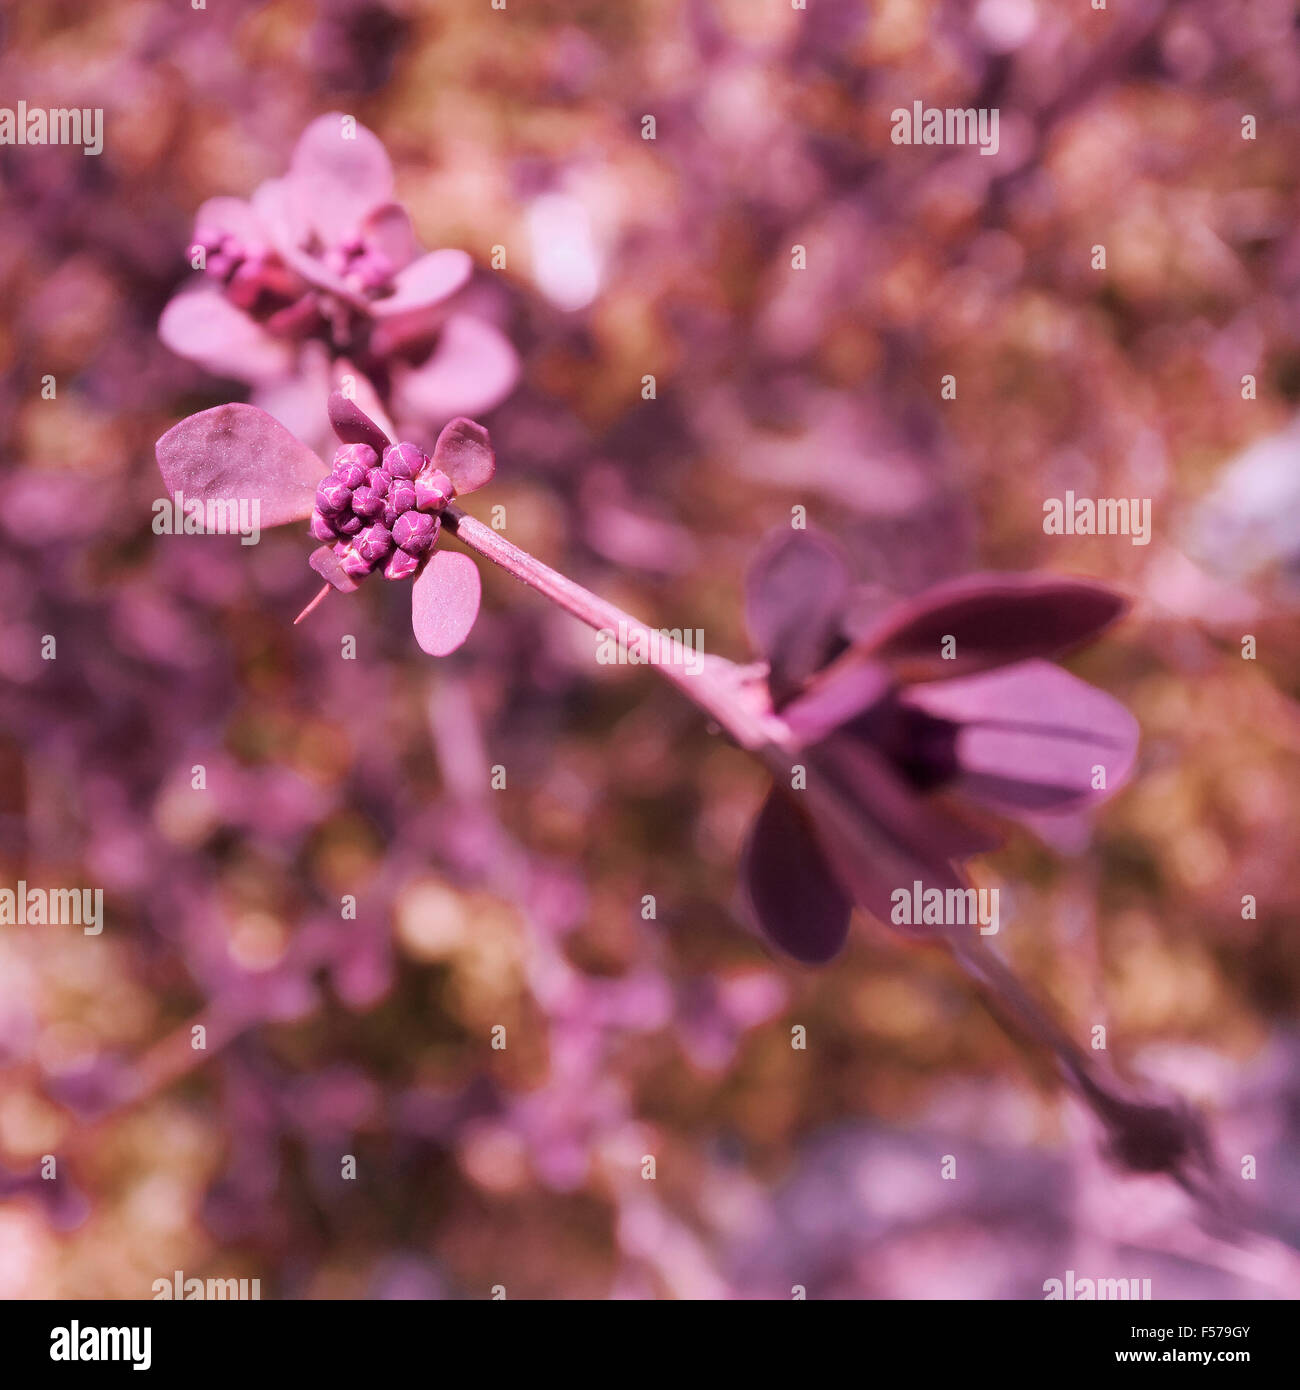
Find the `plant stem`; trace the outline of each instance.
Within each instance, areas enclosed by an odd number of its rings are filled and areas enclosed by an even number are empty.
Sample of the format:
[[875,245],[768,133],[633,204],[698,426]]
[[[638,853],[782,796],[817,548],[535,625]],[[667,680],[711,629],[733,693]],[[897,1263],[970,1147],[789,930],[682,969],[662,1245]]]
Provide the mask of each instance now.
[[740,669],[733,663],[717,657],[704,659],[701,669],[690,670],[691,661],[700,659],[675,638],[649,628],[644,622],[572,581],[503,537],[500,533],[457,508],[449,505],[443,513],[444,526],[466,545],[589,626],[625,646],[638,638],[647,652],[657,649],[668,654],[649,664],[731,734],[742,747],[753,751],[781,743],[783,725],[744,698]]
[[1084,1050],[1068,1034],[997,954],[978,941],[951,932],[946,943],[958,965],[979,989],[994,1016],[1007,1033],[1032,1045],[1045,1046],[1053,1055],[1065,1081],[1108,1130],[1112,1155],[1133,1172],[1166,1172],[1203,1204],[1205,1211],[1223,1221],[1228,1214],[1209,1141],[1199,1116],[1180,1098],[1149,1094],[1125,1083]]

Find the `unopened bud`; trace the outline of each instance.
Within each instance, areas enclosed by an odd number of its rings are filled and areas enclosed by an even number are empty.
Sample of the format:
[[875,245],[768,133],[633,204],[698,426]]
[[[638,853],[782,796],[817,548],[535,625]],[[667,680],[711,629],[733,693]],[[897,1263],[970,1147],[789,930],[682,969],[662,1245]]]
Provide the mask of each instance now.
[[341,568],[346,574],[355,579],[362,579],[373,571],[373,563],[362,556],[356,547],[355,542],[351,542],[337,547],[335,553],[339,556]]
[[331,475],[323,479],[316,489],[315,502],[318,509],[326,515],[345,513],[352,503],[354,494],[343,482]]
[[427,457],[417,445],[408,441],[388,446],[384,453],[384,468],[391,476],[409,479],[414,478],[426,465]]
[[378,456],[373,448],[363,443],[344,444],[336,453],[333,462],[333,474],[349,487],[354,488],[366,482],[369,471],[378,465]]
[[393,546],[393,534],[381,523],[375,523],[360,532],[356,539],[357,548],[362,557],[373,564],[383,560],[389,553]]
[[441,526],[437,516],[417,511],[408,511],[399,518],[392,531],[392,537],[396,545],[414,555],[420,555],[428,551],[436,541]]
[[351,504],[353,512],[358,516],[366,518],[381,516],[385,509],[385,502],[383,497],[368,486],[363,486],[356,489],[351,496]]
[[415,478],[416,506],[422,511],[439,512],[450,503],[455,494],[455,489],[449,477],[439,469],[431,469]]
[[420,561],[418,557],[400,548],[393,551],[384,570],[385,577],[394,580],[407,578],[414,574],[419,567]]
[[399,514],[409,511],[416,506],[416,490],[414,485],[409,479],[394,478],[390,484],[386,496],[388,506],[392,508]]

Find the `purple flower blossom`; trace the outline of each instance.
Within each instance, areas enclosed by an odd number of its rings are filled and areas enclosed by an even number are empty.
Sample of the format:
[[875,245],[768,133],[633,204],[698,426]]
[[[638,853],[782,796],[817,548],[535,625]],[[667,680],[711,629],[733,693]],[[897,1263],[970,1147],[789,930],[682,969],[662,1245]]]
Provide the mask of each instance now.
[[998,839],[972,811],[1034,821],[1095,804],[1123,784],[1134,765],[1137,723],[1119,703],[1046,660],[1089,639],[1123,614],[1125,603],[1116,593],[1093,581],[1032,575],[979,575],[939,585],[896,607],[862,609],[839,554],[823,540],[805,534],[781,539],[756,563],[748,582],[747,619],[754,641],[770,662],[768,686],[774,712],[788,732],[789,765],[805,768],[806,787],[772,789],[749,835],[741,869],[752,914],[772,941],[805,963],[825,962],[841,950],[854,903],[888,923],[894,892],[917,883],[945,890],[964,886],[960,862],[996,847]]
[[460,306],[457,296],[471,278],[473,264],[467,253],[449,248],[420,255],[409,216],[393,199],[394,175],[387,153],[374,133],[337,113],[313,120],[296,144],[286,176],[263,183],[248,202],[228,196],[210,198],[198,210],[191,254],[203,250],[203,279],[175,296],[163,312],[158,330],[167,347],[211,371],[262,387],[262,401],[297,426],[305,405],[292,385],[319,392],[328,359],[389,381],[393,410],[398,420],[435,421],[487,411],[511,392],[518,375],[518,357],[499,329]]
[[[310,535],[325,542],[309,560],[328,585],[344,592],[354,591],[358,581],[380,568],[390,580],[418,575],[413,591],[413,625],[422,650],[445,656],[463,643],[477,616],[481,588],[476,564],[461,552],[434,551],[442,511],[453,497],[484,485],[496,470],[488,431],[468,419],[455,419],[444,428],[430,457],[409,443],[394,444],[374,420],[339,392],[329,400],[329,417],[342,445],[327,476],[317,481],[323,466],[317,455],[266,412],[247,404],[227,404],[187,417],[156,442],[157,457],[168,491],[194,499],[256,502],[263,527],[310,519]],[[416,471],[414,483],[368,465],[382,458]],[[390,509],[392,527],[386,521],[386,503],[397,489],[402,507]],[[364,475],[365,485],[352,488],[348,482]]]

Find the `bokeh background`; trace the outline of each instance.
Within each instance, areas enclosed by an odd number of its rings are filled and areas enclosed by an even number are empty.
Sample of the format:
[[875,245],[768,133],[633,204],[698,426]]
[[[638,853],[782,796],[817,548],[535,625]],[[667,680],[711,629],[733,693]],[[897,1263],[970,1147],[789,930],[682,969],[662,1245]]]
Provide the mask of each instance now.
[[[1300,1294],[1300,1047],[1295,1030],[1300,646],[1300,234],[1300,59],[1294,6],[1281,0],[1087,3],[709,0],[244,3],[32,2],[5,6],[0,67],[3,101],[105,108],[105,151],[0,147],[0,679],[0,880],[103,887],[106,928],[0,927],[0,1295],[142,1297],[159,1277],[259,1277],[264,1297],[704,1297],[1041,1298],[1044,1279],[1150,1277],[1157,1297]],[[1172,1183],[1115,1172],[1045,1061],[1008,1040],[945,959],[863,919],[837,962],[815,972],[773,959],[736,911],[736,853],[766,777],[645,668],[596,666],[590,634],[500,573],[485,573],[485,613],[466,648],[438,664],[414,646],[405,586],[374,584],[290,627],[315,582],[293,527],[246,549],[232,538],[154,536],[155,438],[183,415],[248,393],[177,358],[157,341],[158,314],[183,282],[195,207],[280,173],[303,126],[331,109],[355,114],[386,141],[423,244],[468,250],[523,361],[521,384],[488,418],[500,464],[491,492],[515,542],[656,625],[702,627],[708,650],[743,660],[742,576],[762,537],[800,505],[852,553],[863,579],[902,593],[978,567],[1092,573],[1133,595],[1134,616],[1071,666],[1130,706],[1144,729],[1139,772],[1080,844],[1048,847],[1017,834],[980,872],[1002,888],[1002,948],[1081,1037],[1101,1022],[1119,1069],[1167,1083],[1202,1106],[1250,1217],[1238,1240],[1207,1230]],[[999,108],[1001,151],[891,145],[889,112],[912,103]],[[1152,498],[1154,538],[1044,536],[1041,503],[1064,493]]]

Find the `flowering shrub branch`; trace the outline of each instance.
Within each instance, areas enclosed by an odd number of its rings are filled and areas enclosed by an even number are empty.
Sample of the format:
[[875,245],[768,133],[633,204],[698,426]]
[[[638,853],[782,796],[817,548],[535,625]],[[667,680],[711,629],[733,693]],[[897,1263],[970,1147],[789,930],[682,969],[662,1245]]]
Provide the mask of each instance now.
[[[693,672],[673,642],[655,670],[770,771],[774,784],[750,832],[740,866],[748,912],[775,947],[805,964],[825,964],[843,948],[855,906],[886,923],[897,891],[914,884],[958,893],[969,886],[964,864],[1000,843],[996,818],[1020,819],[1034,829],[1086,813],[1127,781],[1136,756],[1137,724],[1122,706],[1053,663],[1061,654],[1097,636],[1124,613],[1124,601],[1100,583],[1042,575],[976,575],[883,609],[855,589],[846,561],[828,541],[794,532],[771,543],[757,559],[747,589],[747,620],[760,660],[744,665],[711,655]],[[315,341],[355,374],[352,393],[330,393],[326,413],[339,446],[330,463],[257,405],[221,405],[180,422],[157,442],[158,463],[172,493],[257,500],[266,525],[306,522],[318,546],[309,561],[325,583],[300,620],[333,589],[351,594],[369,574],[412,580],[412,623],[418,643],[430,655],[448,655],[466,640],[478,615],[481,581],[471,558],[441,546],[444,531],[592,629],[648,637],[649,626],[524,551],[456,503],[491,480],[497,463],[486,429],[464,417],[451,419],[429,453],[398,430],[422,406],[449,403],[420,378],[444,371],[439,358],[414,368],[402,355],[436,323],[445,323],[440,354],[458,352],[460,340],[439,308],[469,275],[466,260],[449,251],[416,259],[408,220],[393,202],[387,158],[369,133],[341,167],[329,117],[305,134],[286,179],[260,189],[250,206],[220,199],[204,206],[197,235],[211,285],[181,295],[163,318],[166,340],[220,370],[232,347],[248,362],[285,361],[280,348]],[[1104,1123],[1115,1159],[1131,1170],[1166,1172],[1211,1203],[1216,1200],[1209,1141],[1189,1106],[1125,1087],[1078,1047],[971,926],[908,921],[905,935],[945,947],[1009,1031],[1052,1053],[1067,1083]],[[481,382],[476,399],[499,398],[502,381],[469,354],[462,379]]]

